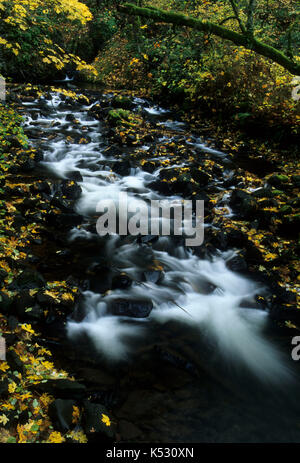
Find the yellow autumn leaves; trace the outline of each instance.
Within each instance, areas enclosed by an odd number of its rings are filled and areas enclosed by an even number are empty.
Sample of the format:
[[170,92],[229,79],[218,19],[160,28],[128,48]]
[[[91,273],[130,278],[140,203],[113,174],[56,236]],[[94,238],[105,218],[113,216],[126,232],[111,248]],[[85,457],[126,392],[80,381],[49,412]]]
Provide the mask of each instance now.
[[30,37],[35,40],[35,44],[39,42],[39,45],[32,48],[31,61],[38,60],[38,67],[42,62],[44,65],[53,66],[59,70],[63,69],[67,63],[74,63],[79,71],[83,71],[96,77],[97,73],[93,66],[89,65],[76,56],[69,54],[51,39],[55,30],[60,28],[63,35],[68,25],[74,24],[78,32],[87,22],[92,20],[92,14],[87,6],[83,3],[77,0],[13,0],[8,6],[8,3],[0,0],[0,19],[4,27],[3,35],[0,39],[0,49],[2,48],[18,57],[22,60],[28,51],[22,48],[26,46],[23,35],[24,32],[30,31],[30,35],[26,35],[26,40]]

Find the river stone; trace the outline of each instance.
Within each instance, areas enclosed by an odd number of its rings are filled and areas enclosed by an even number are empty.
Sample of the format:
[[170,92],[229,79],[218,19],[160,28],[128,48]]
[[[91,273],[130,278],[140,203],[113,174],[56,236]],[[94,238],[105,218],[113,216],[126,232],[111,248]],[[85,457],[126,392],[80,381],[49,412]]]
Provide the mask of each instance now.
[[113,277],[112,282],[112,289],[128,289],[132,284],[132,280],[128,275],[124,274],[120,274]]
[[8,387],[9,383],[7,378],[5,378],[1,381],[0,382],[0,397],[5,397],[8,393]]
[[57,399],[49,405],[49,415],[54,425],[54,427],[60,431],[65,432],[69,430],[73,427],[72,420],[73,407],[77,404],[74,400],[67,400]]
[[69,199],[75,200],[79,198],[81,195],[82,190],[80,186],[76,184],[73,180],[64,180],[61,184],[61,190],[64,196],[66,196],[68,200]]
[[268,183],[276,188],[285,189],[286,184],[290,181],[289,180],[288,176],[281,174],[274,174],[268,179]]
[[112,304],[112,314],[120,316],[125,316],[137,318],[144,318],[148,317],[153,307],[153,303],[150,301],[142,300],[138,301],[138,300],[131,301],[124,299],[117,299]]
[[35,386],[37,389],[43,392],[49,393],[55,397],[62,398],[82,399],[86,394],[86,387],[82,384],[81,384],[76,381],[72,381],[68,379],[52,379],[54,380],[49,380],[45,383],[41,383]]
[[40,288],[44,286],[45,285],[45,281],[43,277],[38,272],[30,270],[24,270],[9,286],[10,291],[11,290],[20,289],[31,289]]
[[83,426],[84,430],[87,434],[100,434],[104,436],[109,439],[112,439],[114,436],[114,427],[112,424],[108,426],[102,421],[103,415],[110,417],[109,413],[105,407],[99,404],[92,403],[86,400],[84,403],[84,409],[82,421]]
[[14,350],[8,350],[6,353],[6,360],[10,367],[12,371],[18,371],[22,373],[24,370],[24,365],[20,358]]
[[123,440],[125,441],[135,439],[141,434],[141,430],[138,428],[132,423],[128,421],[124,420],[120,420],[119,425],[119,431]]
[[241,272],[246,271],[248,266],[246,261],[243,257],[239,256],[236,255],[229,259],[226,263],[227,268],[234,272]]
[[129,110],[133,109],[134,105],[134,104],[129,97],[120,95],[116,95],[111,101],[111,106],[113,106],[115,108],[129,109]]

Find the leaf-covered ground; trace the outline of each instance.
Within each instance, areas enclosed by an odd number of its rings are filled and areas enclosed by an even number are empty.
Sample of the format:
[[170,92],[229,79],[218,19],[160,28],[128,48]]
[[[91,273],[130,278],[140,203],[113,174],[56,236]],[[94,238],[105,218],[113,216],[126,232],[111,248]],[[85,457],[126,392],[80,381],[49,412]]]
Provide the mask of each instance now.
[[[47,385],[64,379],[69,388],[76,380],[65,371],[56,367],[53,362],[51,350],[40,343],[39,325],[45,323],[55,313],[56,317],[63,317],[68,309],[73,306],[78,293],[78,288],[65,281],[45,280],[35,271],[35,260],[32,251],[42,247],[41,233],[48,228],[47,217],[50,213],[61,214],[60,210],[51,205],[42,192],[50,186],[35,176],[33,171],[41,156],[36,150],[30,148],[21,126],[22,120],[12,105],[0,105],[0,169],[1,173],[0,206],[1,221],[0,240],[0,274],[1,280],[0,303],[0,334],[6,341],[6,361],[0,361],[0,442],[15,443],[34,443],[87,442],[87,437],[79,423],[82,416],[82,406],[75,401],[71,408],[70,429],[65,432],[57,430],[49,416],[49,406],[54,403],[55,397],[47,392]],[[110,418],[104,413],[99,415],[99,422],[106,427],[111,426]],[[30,93],[30,84],[23,92]],[[33,93],[38,96],[40,94],[36,88]],[[37,299],[41,305],[36,304]]]

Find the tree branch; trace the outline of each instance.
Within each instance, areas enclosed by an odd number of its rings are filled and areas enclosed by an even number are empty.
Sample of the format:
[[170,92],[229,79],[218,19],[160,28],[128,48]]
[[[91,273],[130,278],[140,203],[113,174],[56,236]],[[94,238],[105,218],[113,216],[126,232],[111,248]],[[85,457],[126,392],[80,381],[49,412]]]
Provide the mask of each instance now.
[[149,7],[140,8],[135,5],[128,3],[119,5],[119,10],[128,14],[137,15],[156,20],[157,21],[194,28],[194,29],[210,33],[232,42],[236,45],[252,50],[261,55],[272,60],[286,69],[293,75],[300,75],[300,64],[295,62],[280,51],[271,46],[264,43],[253,37],[250,42],[247,36],[230,30],[224,27],[208,21],[196,19],[195,18],[171,11],[160,10],[155,8],[147,8]]
[[239,11],[237,6],[235,2],[235,0],[229,0],[230,3],[235,16],[239,24],[241,30],[243,34],[246,34],[246,30],[245,27],[242,22],[239,15]]
[[249,35],[253,36],[254,32],[254,26],[253,22],[254,18],[254,13],[256,5],[256,0],[249,0],[248,11],[248,15],[247,22],[246,26],[247,32]]

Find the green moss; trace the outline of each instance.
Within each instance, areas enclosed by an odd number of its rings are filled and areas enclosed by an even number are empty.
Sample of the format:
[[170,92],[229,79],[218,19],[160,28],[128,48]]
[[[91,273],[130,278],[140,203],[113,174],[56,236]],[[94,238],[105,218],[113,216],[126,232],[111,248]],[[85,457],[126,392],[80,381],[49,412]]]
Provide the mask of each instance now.
[[110,122],[115,124],[116,125],[129,120],[130,112],[121,108],[117,108],[119,109],[110,110],[108,114],[108,118]]
[[289,214],[291,214],[293,211],[292,207],[289,205],[284,205],[284,206],[280,208],[279,212],[284,215]]
[[140,122],[135,115],[135,114],[129,111],[122,108],[118,108],[116,109],[110,110],[108,114],[108,119],[110,123],[114,126],[124,125],[127,126],[134,126],[140,123]]

